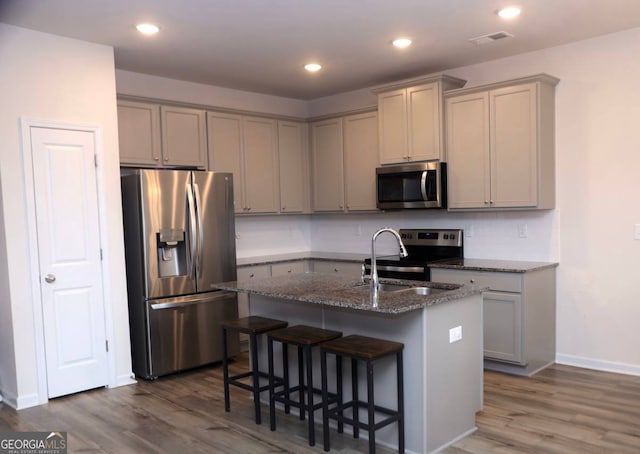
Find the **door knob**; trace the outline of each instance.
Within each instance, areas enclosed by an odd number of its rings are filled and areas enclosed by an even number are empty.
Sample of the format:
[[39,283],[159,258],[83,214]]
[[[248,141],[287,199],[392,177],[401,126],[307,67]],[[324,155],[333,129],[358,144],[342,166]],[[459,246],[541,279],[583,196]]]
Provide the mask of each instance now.
[[47,274],[45,277],[45,281],[48,283],[52,283],[55,282],[56,278],[55,275],[51,274]]

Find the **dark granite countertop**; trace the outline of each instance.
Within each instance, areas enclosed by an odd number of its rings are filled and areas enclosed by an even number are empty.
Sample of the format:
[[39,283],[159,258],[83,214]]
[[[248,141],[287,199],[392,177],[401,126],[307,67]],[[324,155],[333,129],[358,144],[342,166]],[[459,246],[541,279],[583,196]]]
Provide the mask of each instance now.
[[487,288],[478,286],[412,281],[404,281],[389,279],[380,279],[380,283],[396,283],[414,287],[425,286],[444,290],[430,295],[419,295],[408,291],[394,292],[380,292],[377,308],[371,304],[369,286],[361,284],[359,279],[345,276],[314,273],[306,273],[285,276],[220,283],[212,286],[219,289],[239,292],[243,292],[270,297],[338,307],[347,309],[388,314],[399,314],[424,308],[432,305],[444,303],[487,290]]
[[428,266],[431,268],[467,270],[497,272],[505,272],[524,273],[541,269],[558,266],[557,262],[540,262],[524,261],[502,260],[478,259],[465,258],[432,263]]

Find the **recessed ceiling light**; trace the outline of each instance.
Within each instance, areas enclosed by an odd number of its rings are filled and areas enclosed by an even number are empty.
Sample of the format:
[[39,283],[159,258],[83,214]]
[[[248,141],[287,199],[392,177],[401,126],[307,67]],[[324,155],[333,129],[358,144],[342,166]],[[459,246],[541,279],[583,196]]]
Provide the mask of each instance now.
[[159,27],[153,24],[147,23],[141,23],[136,26],[136,29],[140,32],[146,35],[151,35],[155,34],[159,32]]
[[502,9],[497,12],[497,13],[501,18],[506,19],[511,19],[517,17],[520,13],[521,12],[520,8],[514,6],[510,6]]
[[319,71],[322,67],[320,64],[314,63],[309,63],[304,66],[305,69],[310,72],[315,72]]
[[411,45],[412,43],[411,39],[405,38],[400,38],[393,40],[392,43],[395,47],[400,48],[405,48]]

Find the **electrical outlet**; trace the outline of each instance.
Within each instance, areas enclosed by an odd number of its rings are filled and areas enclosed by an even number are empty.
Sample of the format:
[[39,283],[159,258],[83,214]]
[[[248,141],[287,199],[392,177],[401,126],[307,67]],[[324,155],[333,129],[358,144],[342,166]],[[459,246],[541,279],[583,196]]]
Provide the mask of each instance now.
[[361,224],[358,223],[356,226],[355,232],[356,236],[360,236],[362,235],[362,231]]
[[462,329],[461,325],[453,328],[452,327],[449,331],[449,342],[452,343],[460,341],[462,338]]
[[518,224],[518,236],[521,238],[527,238],[528,236],[528,228],[526,223],[520,223],[522,224]]

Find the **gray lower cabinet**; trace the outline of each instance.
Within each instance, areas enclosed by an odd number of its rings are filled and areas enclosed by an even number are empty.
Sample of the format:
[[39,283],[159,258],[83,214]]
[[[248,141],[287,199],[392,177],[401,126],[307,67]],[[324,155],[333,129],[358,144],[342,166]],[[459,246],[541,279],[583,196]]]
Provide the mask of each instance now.
[[555,267],[550,267],[524,272],[502,272],[448,269],[431,269],[431,281],[476,285],[490,287],[483,295],[483,315],[485,368],[521,375],[531,375],[555,361],[556,324],[555,319]]

